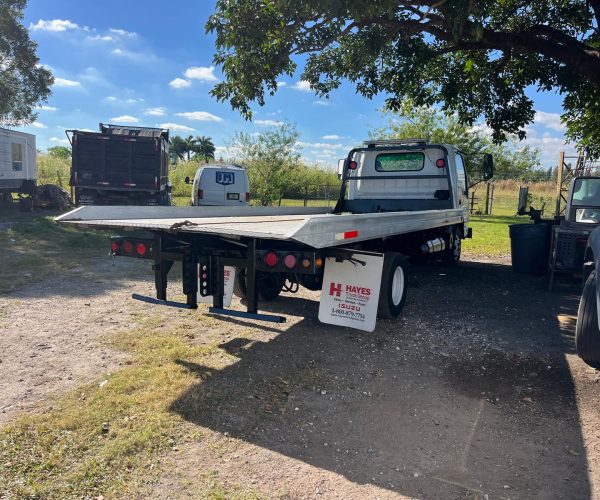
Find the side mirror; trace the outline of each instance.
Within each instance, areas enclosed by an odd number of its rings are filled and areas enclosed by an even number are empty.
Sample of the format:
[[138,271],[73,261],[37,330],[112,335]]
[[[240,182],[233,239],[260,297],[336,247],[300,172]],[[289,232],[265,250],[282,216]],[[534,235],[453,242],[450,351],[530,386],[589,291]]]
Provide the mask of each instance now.
[[339,160],[338,161],[338,178],[342,179],[341,178],[343,174],[344,169],[346,165],[346,159],[341,159]]
[[189,184],[190,182],[190,177],[188,176],[186,176],[184,182],[186,183],[184,184]]
[[488,180],[492,178],[494,174],[494,165],[493,156],[490,154],[484,154],[483,161],[483,179],[487,181]]

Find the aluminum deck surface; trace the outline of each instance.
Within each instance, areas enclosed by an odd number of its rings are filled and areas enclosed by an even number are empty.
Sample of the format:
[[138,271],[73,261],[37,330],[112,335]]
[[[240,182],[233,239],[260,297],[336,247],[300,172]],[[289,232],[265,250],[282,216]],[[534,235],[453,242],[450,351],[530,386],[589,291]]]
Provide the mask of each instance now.
[[463,222],[464,213],[462,209],[434,210],[411,212],[394,212],[332,215],[329,208],[277,207],[107,207],[88,206],[79,208],[57,218],[57,222],[92,228],[115,228],[127,230],[145,230],[218,235],[223,237],[237,239],[245,237],[299,242],[315,248],[324,248],[413,232]]

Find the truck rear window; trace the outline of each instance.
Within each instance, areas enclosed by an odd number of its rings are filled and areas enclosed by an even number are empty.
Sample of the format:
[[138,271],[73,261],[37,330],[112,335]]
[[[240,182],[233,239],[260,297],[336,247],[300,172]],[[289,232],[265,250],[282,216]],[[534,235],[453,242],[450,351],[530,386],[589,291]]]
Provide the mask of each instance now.
[[424,154],[421,152],[406,152],[404,153],[393,153],[381,154],[376,157],[375,167],[377,171],[384,172],[411,171],[418,171],[423,169],[424,165]]

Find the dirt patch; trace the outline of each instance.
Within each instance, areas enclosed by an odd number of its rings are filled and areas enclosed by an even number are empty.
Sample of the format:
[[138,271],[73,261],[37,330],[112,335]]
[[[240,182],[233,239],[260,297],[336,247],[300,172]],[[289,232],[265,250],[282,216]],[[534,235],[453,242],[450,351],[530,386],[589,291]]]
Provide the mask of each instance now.
[[[479,259],[449,270],[435,265],[410,268],[409,297],[401,319],[380,322],[372,334],[317,323],[318,293],[303,291],[263,305],[262,310],[287,316],[288,323],[280,325],[232,319],[201,321],[176,309],[159,308],[162,323],[177,322],[190,331],[190,343],[218,343],[221,350],[200,364],[182,358],[175,361],[197,377],[197,384],[177,398],[170,410],[181,418],[185,432],[203,437],[195,442],[174,442],[155,483],[140,486],[140,496],[180,498],[207,495],[213,486],[225,496],[254,494],[269,498],[587,498],[598,496],[600,463],[598,376],[573,354],[573,321],[580,289],[574,284],[562,284],[555,293],[549,293],[544,279],[513,274],[503,258],[497,261]],[[153,293],[146,267],[132,268],[127,261],[102,261],[58,284],[48,280],[0,300],[0,401],[10,403],[0,418],[6,420],[39,401],[118,367],[124,356],[102,345],[102,338],[110,331],[134,325],[137,315],[157,314],[158,308],[129,300],[130,292]]]
[[144,271],[138,263],[102,258],[85,267],[74,264],[71,272],[54,276],[49,280],[27,286],[17,293],[0,296],[0,426],[24,411],[35,411],[41,401],[49,396],[57,395],[90,380],[99,379],[119,366],[125,358],[125,354],[112,350],[102,341],[109,332],[135,326],[138,315],[151,314],[151,308],[145,304],[127,300],[128,290],[133,287],[145,293],[152,293],[153,282],[139,280]]

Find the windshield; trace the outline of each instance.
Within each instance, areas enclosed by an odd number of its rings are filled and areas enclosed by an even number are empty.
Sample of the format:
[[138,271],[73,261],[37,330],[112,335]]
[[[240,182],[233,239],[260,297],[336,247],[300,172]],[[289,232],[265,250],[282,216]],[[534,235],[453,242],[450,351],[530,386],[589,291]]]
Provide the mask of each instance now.
[[572,205],[575,206],[596,206],[600,207],[600,178],[583,178],[581,179],[576,179],[573,188]]

